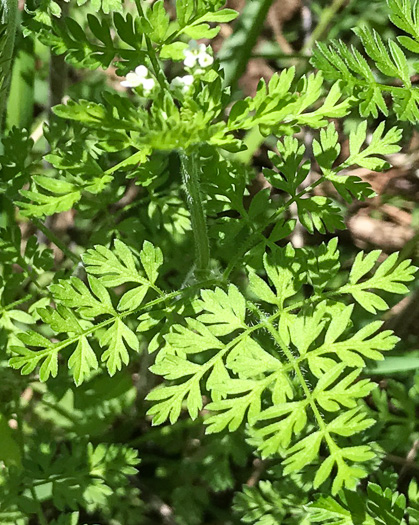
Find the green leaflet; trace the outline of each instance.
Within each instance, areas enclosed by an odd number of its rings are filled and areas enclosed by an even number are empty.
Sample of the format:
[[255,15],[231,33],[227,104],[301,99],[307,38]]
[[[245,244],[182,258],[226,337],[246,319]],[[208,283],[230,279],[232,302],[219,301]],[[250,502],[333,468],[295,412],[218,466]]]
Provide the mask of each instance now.
[[333,205],[333,201],[326,197],[316,196],[310,198],[297,201],[298,213],[302,225],[306,228],[309,233],[313,233],[315,229],[321,233],[325,233],[327,231],[334,232],[338,229],[344,229],[344,223],[338,207]]
[[361,518],[363,523],[368,524],[379,523],[385,525],[402,525],[406,507],[406,499],[404,495],[396,492],[389,488],[383,488],[375,483],[369,482],[367,488],[367,494],[352,492],[344,490],[339,493],[339,499],[330,497],[320,497],[308,506],[308,512],[311,523],[321,523],[339,525],[355,525]]
[[252,487],[244,485],[241,492],[235,494],[233,510],[240,517],[242,522],[258,525],[275,525],[283,520],[288,514],[291,508],[295,523],[310,524],[306,520],[306,512],[303,505],[298,505],[297,502],[305,502],[306,498],[301,483],[290,481],[287,487],[280,486],[286,481],[283,478],[282,482],[273,482],[266,480],[262,480]]
[[228,130],[243,129],[249,129],[257,125],[261,127],[262,132],[267,135],[269,132],[279,134],[286,131],[288,135],[294,125],[308,125],[314,128],[320,128],[327,124],[327,118],[347,115],[352,99],[341,100],[343,94],[338,83],[331,89],[322,106],[311,112],[307,111],[322,96],[323,78],[322,74],[313,74],[301,79],[298,93],[291,87],[295,74],[295,69],[291,68],[273,75],[268,84],[263,79],[259,82],[257,93],[253,99],[249,97],[234,104],[230,113],[228,123]]
[[[29,374],[40,365],[40,379],[45,382],[50,376],[55,377],[58,372],[58,354],[68,347],[73,348],[68,364],[76,385],[80,385],[98,366],[98,346],[92,342],[95,338],[101,350],[100,360],[105,363],[109,374],[113,375],[129,362],[129,350],[140,351],[139,339],[129,325],[128,316],[139,311],[149,290],[159,297],[165,296],[155,284],[163,258],[160,250],[146,240],[139,255],[142,269],[138,269],[138,260],[121,240],[115,240],[113,251],[101,245],[89,250],[84,255],[89,287],[81,280],[75,277],[53,284],[50,288],[57,306],[55,310],[49,307],[37,310],[41,318],[56,334],[63,334],[67,337],[58,342],[51,342],[36,332],[32,332],[17,334],[23,346],[15,344],[12,348],[15,355],[10,359],[10,365],[21,370],[23,374]],[[122,294],[116,308],[108,289],[123,285],[134,285],[134,287]]]
[[136,261],[129,248],[121,241],[115,240],[113,252],[104,246],[97,245],[94,249],[88,250],[83,257],[84,262],[88,273],[92,275],[97,275],[100,282],[107,288],[119,286],[128,283],[136,283],[137,286],[128,291],[122,296],[118,305],[118,310],[122,311],[129,310],[135,310],[142,302],[149,288],[151,288],[161,295],[162,292],[154,285],[158,275],[158,271],[163,261],[162,253],[160,249],[155,249],[153,245],[147,241],[144,242],[142,251],[140,253],[140,258],[146,277],[144,277],[136,268]]
[[[412,122],[417,122],[419,115],[419,93],[418,88],[412,85],[410,78],[412,72],[404,51],[394,40],[390,40],[386,44],[378,33],[373,29],[363,27],[354,29],[373,65],[358,51],[353,47],[349,48],[341,41],[334,40],[328,45],[319,41],[310,62],[322,72],[328,80],[341,82],[351,94],[359,107],[359,112],[362,117],[372,116],[377,117],[379,113],[388,116],[388,108],[384,98],[385,94],[390,94],[393,101],[393,110],[399,119]],[[391,11],[390,18],[393,23],[410,36],[397,36],[398,42],[407,50],[414,53],[419,54],[419,41],[418,20],[416,6],[409,0],[388,0],[388,5]],[[392,82],[378,81],[375,70],[387,77],[399,79],[403,87],[392,87]]]
[[[92,7],[96,10],[102,9],[104,13],[108,14],[113,12],[122,10],[123,0],[90,0]],[[80,6],[85,4],[89,0],[77,0],[77,4]]]
[[[293,523],[335,525],[354,525],[359,524],[372,525],[376,524],[385,525],[401,525],[406,523],[404,517],[416,524],[416,508],[407,507],[405,496],[393,488],[386,486],[384,479],[380,484],[369,481],[365,492],[360,490],[352,491],[345,489],[339,492],[337,497],[333,497],[319,494],[315,499],[302,506],[295,505],[297,501],[307,501],[308,496],[304,491],[302,479],[298,478],[289,480],[283,479],[273,482],[263,480],[253,487],[243,486],[242,491],[236,494],[234,501],[234,510],[241,518],[244,523],[274,525],[289,516]],[[416,482],[412,481],[409,486],[409,494],[412,504],[416,507],[417,497],[417,489]]]
[[[182,61],[184,57],[182,51],[188,46],[182,41],[182,37],[197,39],[214,37],[220,29],[218,26],[212,27],[207,23],[221,23],[233,20],[239,14],[232,9],[219,9],[220,5],[213,4],[200,0],[192,4],[181,0],[176,2],[177,22],[171,21],[162,1],[156,2],[146,10],[145,15],[138,23],[130,12],[124,13],[122,0],[90,0],[91,5],[95,11],[102,10],[109,18],[100,17],[89,13],[87,17],[88,34],[75,18],[66,16],[61,24],[54,24],[51,16],[60,17],[61,9],[57,2],[47,0],[41,8],[33,12],[34,18],[27,22],[27,28],[38,36],[44,44],[49,45],[58,54],[65,53],[66,61],[75,66],[95,69],[99,67],[107,68],[116,57],[121,67],[134,69],[138,64],[138,60],[145,61],[147,56],[145,49],[139,49],[144,36],[157,46],[157,51],[161,54],[161,58],[169,58]],[[89,0],[76,0],[79,6],[86,4]],[[126,45],[121,46],[119,41]]]
[[361,278],[368,274],[376,263],[380,255],[380,251],[375,250],[364,257],[363,252],[359,252],[355,259],[350,275],[349,282],[343,289],[344,292],[350,293],[357,302],[365,309],[370,312],[374,313],[378,310],[384,310],[388,308],[387,303],[380,297],[369,290],[375,289],[393,293],[406,293],[409,289],[402,283],[413,281],[416,269],[409,260],[405,260],[397,264],[398,254],[396,253],[391,254],[377,269],[371,278],[359,282]]
[[[84,506],[87,501],[94,510],[99,509],[107,500],[114,491],[128,485],[128,477],[137,474],[137,467],[140,462],[137,451],[124,445],[103,443],[95,445],[83,439],[78,438],[72,440],[71,447],[63,444],[49,443],[43,440],[37,443],[37,452],[31,450],[27,457],[26,473],[30,475],[36,487],[50,483],[52,490],[46,493],[45,501],[49,500],[61,511],[55,525],[78,525],[78,513],[67,514],[64,510],[76,509]],[[5,473],[4,479],[9,483],[12,475],[22,484],[21,474],[15,471]],[[2,505],[14,504],[13,493],[2,498]],[[59,468],[59,476],[53,476]]]
[[[364,120],[350,135],[350,153],[348,158],[337,166],[336,161],[340,153],[340,146],[338,142],[338,134],[333,124],[329,124],[326,128],[321,129],[319,139],[313,139],[313,153],[322,173],[319,179],[312,182],[309,188],[314,188],[324,181],[332,183],[339,195],[347,202],[352,202],[354,198],[361,200],[372,197],[374,193],[368,183],[353,175],[346,175],[345,171],[353,165],[357,165],[370,169],[381,171],[388,168],[388,163],[380,157],[400,151],[399,143],[402,134],[396,127],[384,132],[384,125],[380,124],[374,132],[370,143],[365,147],[367,124]],[[301,190],[301,186],[309,175],[311,167],[309,161],[304,160],[305,148],[295,137],[289,136],[277,143],[278,154],[270,151],[269,156],[276,169],[264,169],[263,173],[272,186],[286,193],[291,197],[272,217],[277,218],[280,212],[285,211],[294,201],[297,206],[299,219],[303,227],[311,234],[316,230],[322,233],[334,231],[345,228],[341,210],[332,199],[322,196],[312,196],[307,198],[307,189]],[[252,203],[257,201],[256,197]]]
[[98,369],[98,362],[95,354],[89,343],[88,339],[84,335],[78,339],[76,348],[68,361],[68,365],[72,372],[75,384],[78,385],[82,384],[85,378],[89,377],[91,370]]
[[[57,180],[39,175],[33,177],[35,184],[32,190],[21,190],[21,194],[32,202],[26,202],[18,201],[16,204],[22,208],[23,214],[36,217],[42,217],[46,215],[50,215],[71,209],[81,196],[80,190],[74,184],[61,180]],[[41,189],[48,192],[50,193],[41,193]]]
[[122,321],[120,319],[116,319],[114,323],[104,332],[99,341],[102,348],[106,348],[101,357],[102,361],[105,361],[110,375],[113,376],[117,370],[120,370],[123,364],[127,365],[129,361],[128,347],[138,352],[139,350],[139,344],[138,339],[134,332]]

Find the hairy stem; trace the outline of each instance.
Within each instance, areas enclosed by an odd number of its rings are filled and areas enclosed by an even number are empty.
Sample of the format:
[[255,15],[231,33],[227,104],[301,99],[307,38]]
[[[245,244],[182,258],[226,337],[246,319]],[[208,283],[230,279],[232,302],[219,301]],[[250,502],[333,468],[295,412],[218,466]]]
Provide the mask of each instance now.
[[[52,115],[52,108],[56,105],[61,104],[65,93],[67,81],[68,69],[64,54],[57,55],[51,51],[50,55],[49,76],[48,110],[48,118],[51,119]],[[63,0],[58,0],[57,2],[61,9],[63,19],[68,13],[68,3]]]
[[194,237],[196,261],[195,262],[195,276],[203,279],[207,277],[208,273],[210,258],[210,252],[206,221],[201,195],[199,179],[199,167],[196,156],[197,152],[186,152],[182,150],[179,153],[181,165],[182,178],[184,183],[187,196],[187,200],[191,216],[192,228]]
[[[266,327],[268,331],[279,346],[293,368],[296,376],[303,390],[305,396],[311,408],[316,420],[318,427],[322,434],[331,454],[335,453],[338,447],[327,429],[327,426],[325,422],[309,387],[304,377],[299,364],[286,344],[282,339],[280,335],[271,322],[270,318],[266,318]],[[338,465],[341,461],[340,457],[337,461]]]
[[33,298],[32,294],[27,294],[22,298],[11,303],[1,309],[1,311],[9,311],[22,304],[32,299]]
[[[159,63],[157,56],[150,39],[145,33],[144,36],[145,41],[149,58],[153,67],[154,72],[159,83],[162,89],[168,93],[170,93],[170,89],[165,75]],[[141,0],[135,0],[135,3],[139,16],[143,18],[145,17],[144,11],[142,7]]]
[[18,21],[18,4],[17,0],[0,0],[0,9],[1,23],[6,26],[6,30],[5,35],[2,39],[3,48],[0,55],[0,138],[3,133],[3,127],[4,113],[6,106],[10,80],[10,75],[11,71],[17,25]]
[[208,280],[206,281],[200,282],[184,288],[159,297],[133,310],[126,311],[113,316],[84,330],[79,334],[54,344],[55,345],[37,351],[37,356],[41,359],[49,354],[53,352],[58,354],[58,352],[79,341],[80,337],[88,336],[109,325],[114,322],[117,318],[124,319],[131,315],[146,311],[146,309],[156,306],[171,300],[176,300],[180,295],[189,293],[191,290],[200,289],[217,284],[217,280]]

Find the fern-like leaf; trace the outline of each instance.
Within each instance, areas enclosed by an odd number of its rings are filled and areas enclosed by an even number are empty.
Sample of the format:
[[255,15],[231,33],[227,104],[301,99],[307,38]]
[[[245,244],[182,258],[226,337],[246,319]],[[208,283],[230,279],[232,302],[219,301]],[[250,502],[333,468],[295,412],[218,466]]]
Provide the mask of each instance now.
[[[138,337],[129,325],[128,318],[142,306],[146,295],[150,290],[163,301],[164,294],[155,284],[160,267],[163,261],[161,251],[146,240],[139,255],[142,270],[138,269],[138,262],[128,247],[122,241],[116,240],[113,251],[101,245],[87,251],[84,257],[88,279],[88,287],[81,279],[74,277],[60,281],[49,288],[57,305],[56,309],[49,307],[37,310],[41,318],[56,334],[63,334],[67,337],[58,342],[53,342],[35,332],[17,334],[24,346],[15,345],[11,348],[15,354],[10,360],[10,365],[21,370],[23,374],[29,374],[40,364],[40,381],[45,381],[51,376],[55,377],[58,372],[58,354],[68,347],[75,347],[67,363],[77,385],[81,384],[98,366],[98,360],[92,338],[96,339],[102,351],[100,359],[104,362],[110,375],[114,374],[129,362],[129,350],[139,351],[140,347]],[[121,295],[116,308],[108,288],[124,285],[135,286]]]
[[[192,419],[196,417],[203,405],[202,395],[207,392],[212,401],[205,407],[211,414],[206,420],[207,432],[219,432],[226,428],[234,432],[245,420],[250,424],[252,437],[264,456],[286,452],[285,471],[289,474],[317,461],[322,443],[327,445],[329,452],[315,478],[315,486],[321,485],[337,467],[332,491],[336,492],[344,485],[352,488],[359,478],[366,475],[365,470],[352,462],[364,462],[375,456],[369,446],[352,446],[344,440],[372,426],[373,421],[358,405],[358,401],[370,393],[374,386],[368,379],[358,380],[360,369],[365,365],[364,358],[382,359],[382,352],[393,348],[398,339],[390,331],[378,332],[381,322],[368,324],[355,334],[347,336],[353,307],[337,304],[331,318],[325,316],[328,306],[324,301],[300,314],[292,313],[297,281],[301,286],[309,277],[303,270],[305,265],[292,248],[275,248],[271,257],[265,256],[265,270],[276,291],[257,275],[251,274],[250,280],[252,292],[277,309],[270,315],[263,313],[258,307],[247,302],[234,285],[230,285],[227,292],[220,289],[202,291],[200,300],[196,302],[197,316],[186,320],[184,325],[175,324],[165,338],[166,343],[151,371],[177,383],[158,387],[147,398],[155,403],[149,411],[155,425],[169,418],[172,423],[179,417],[182,407],[186,406]],[[394,269],[395,257],[383,268],[379,267],[376,274],[367,285],[381,289],[381,276],[393,275],[394,281],[410,281],[414,268],[403,262]],[[365,265],[361,271],[355,262],[353,278],[355,283],[373,267]],[[334,296],[352,294],[351,283],[334,292]],[[308,369],[311,373],[310,380],[305,377]],[[398,293],[404,292],[406,288],[398,287]],[[272,339],[266,339],[266,330]]]

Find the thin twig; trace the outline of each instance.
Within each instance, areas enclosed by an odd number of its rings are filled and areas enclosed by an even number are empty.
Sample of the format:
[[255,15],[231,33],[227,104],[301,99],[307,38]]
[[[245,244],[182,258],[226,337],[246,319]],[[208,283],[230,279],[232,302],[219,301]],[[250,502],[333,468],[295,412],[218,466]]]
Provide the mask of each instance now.
[[416,439],[413,443],[413,444],[406,457],[406,462],[403,466],[398,477],[401,478],[405,475],[408,470],[410,465],[414,464],[417,454],[419,446],[419,439]]
[[249,478],[246,483],[247,486],[251,487],[255,486],[258,482],[260,478],[266,467],[266,462],[258,458],[256,458],[253,463],[254,469],[252,472],[251,476]]
[[415,470],[413,471],[419,472],[419,465],[413,461],[409,461],[405,458],[398,456],[390,454],[387,454],[387,455],[383,457],[383,461],[384,461],[400,465],[407,470]]
[[7,305],[3,308],[3,311],[9,311],[13,309],[17,306],[34,298],[32,294],[27,294],[22,298],[11,303]]

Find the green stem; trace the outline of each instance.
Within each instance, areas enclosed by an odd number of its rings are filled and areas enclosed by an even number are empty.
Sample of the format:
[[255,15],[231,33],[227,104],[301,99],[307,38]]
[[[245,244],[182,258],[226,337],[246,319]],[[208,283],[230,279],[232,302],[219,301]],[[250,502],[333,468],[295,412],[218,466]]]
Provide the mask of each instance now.
[[321,40],[329,25],[332,21],[334,17],[339,10],[344,4],[347,0],[333,0],[330,6],[326,8],[322,11],[321,17],[313,31],[307,40],[301,52],[303,55],[309,52],[314,44],[317,40]]
[[9,311],[13,309],[17,306],[32,299],[33,297],[33,295],[32,294],[28,294],[24,296],[24,297],[9,304],[3,308],[3,311]]
[[163,303],[166,303],[172,299],[176,300],[183,294],[185,294],[195,289],[203,289],[207,286],[218,284],[217,280],[207,279],[209,280],[199,282],[184,288],[181,290],[177,290],[153,300],[133,310],[126,311],[115,315],[82,331],[81,333],[55,344],[55,346],[50,346],[43,350],[38,350],[37,355],[39,360],[53,352],[58,354],[62,350],[75,343],[82,337],[86,337],[107,326],[113,322],[118,318],[123,319],[131,315],[136,314]]
[[196,262],[195,273],[199,272],[202,279],[206,279],[210,256],[210,251],[207,231],[206,218],[202,202],[199,178],[199,168],[196,157],[197,153],[191,151],[187,154],[182,150],[180,154],[182,177],[185,187],[190,212],[195,244],[196,258]]
[[[65,55],[63,54],[58,55],[51,51],[50,53],[49,76],[48,85],[49,83],[48,104],[48,117],[50,121],[52,116],[52,108],[57,105],[62,103],[63,98],[65,94],[68,74],[68,66],[65,60]],[[67,1],[61,0],[56,0],[62,12],[61,16],[65,19],[68,14],[68,5]]]
[[280,51],[266,51],[260,50],[262,51],[256,51],[251,54],[251,58],[261,58],[267,60],[279,60],[283,59],[288,60],[293,60],[291,59],[306,61],[312,57],[308,55],[303,55],[299,53],[292,53],[288,54]]
[[39,523],[39,525],[48,525],[48,523],[44,514],[42,508],[41,504],[37,497],[36,490],[32,487],[31,486],[30,491],[33,499],[36,504],[37,511],[36,511]]
[[81,261],[80,257],[75,254],[48,228],[38,219],[32,219],[32,221],[41,232],[54,244],[70,259],[77,265]]
[[291,365],[292,365],[295,374],[303,390],[305,396],[312,410],[319,428],[327,444],[329,449],[332,454],[337,450],[337,446],[327,429],[327,427],[318,407],[315,399],[301,371],[299,364],[278,332],[273,325],[270,318],[266,318],[265,321],[267,330],[281,349]]
[[224,70],[224,86],[230,86],[234,90],[238,81],[246,69],[248,60],[263,28],[266,17],[273,0],[256,0],[247,3],[235,25],[233,34],[224,43],[218,55],[218,57]]
[[[158,61],[157,56],[150,39],[145,33],[144,36],[149,58],[153,67],[154,72],[159,83],[163,91],[170,93],[170,88],[165,75]],[[145,18],[144,11],[142,7],[141,0],[135,0],[136,5],[138,13],[141,18]]]
[[0,7],[2,7],[2,16],[1,23],[6,26],[6,31],[5,35],[2,39],[3,47],[0,57],[0,64],[2,64],[0,71],[0,137],[3,135],[3,119],[6,106],[10,80],[10,74],[12,66],[13,53],[14,51],[15,37],[18,21],[18,0],[0,0]]
[[202,202],[199,178],[199,166],[197,162],[197,151],[189,151],[187,154],[184,150],[180,150],[179,154],[181,165],[181,171],[191,217],[192,227],[194,237],[196,261],[195,264],[195,276],[200,279],[207,279],[210,259],[210,252],[205,213]]
[[18,264],[26,274],[27,278],[32,282],[39,291],[42,291],[42,289],[38,282],[39,278],[39,274],[35,268],[31,266],[31,263],[26,261],[26,259],[21,254],[17,254],[17,262]]

